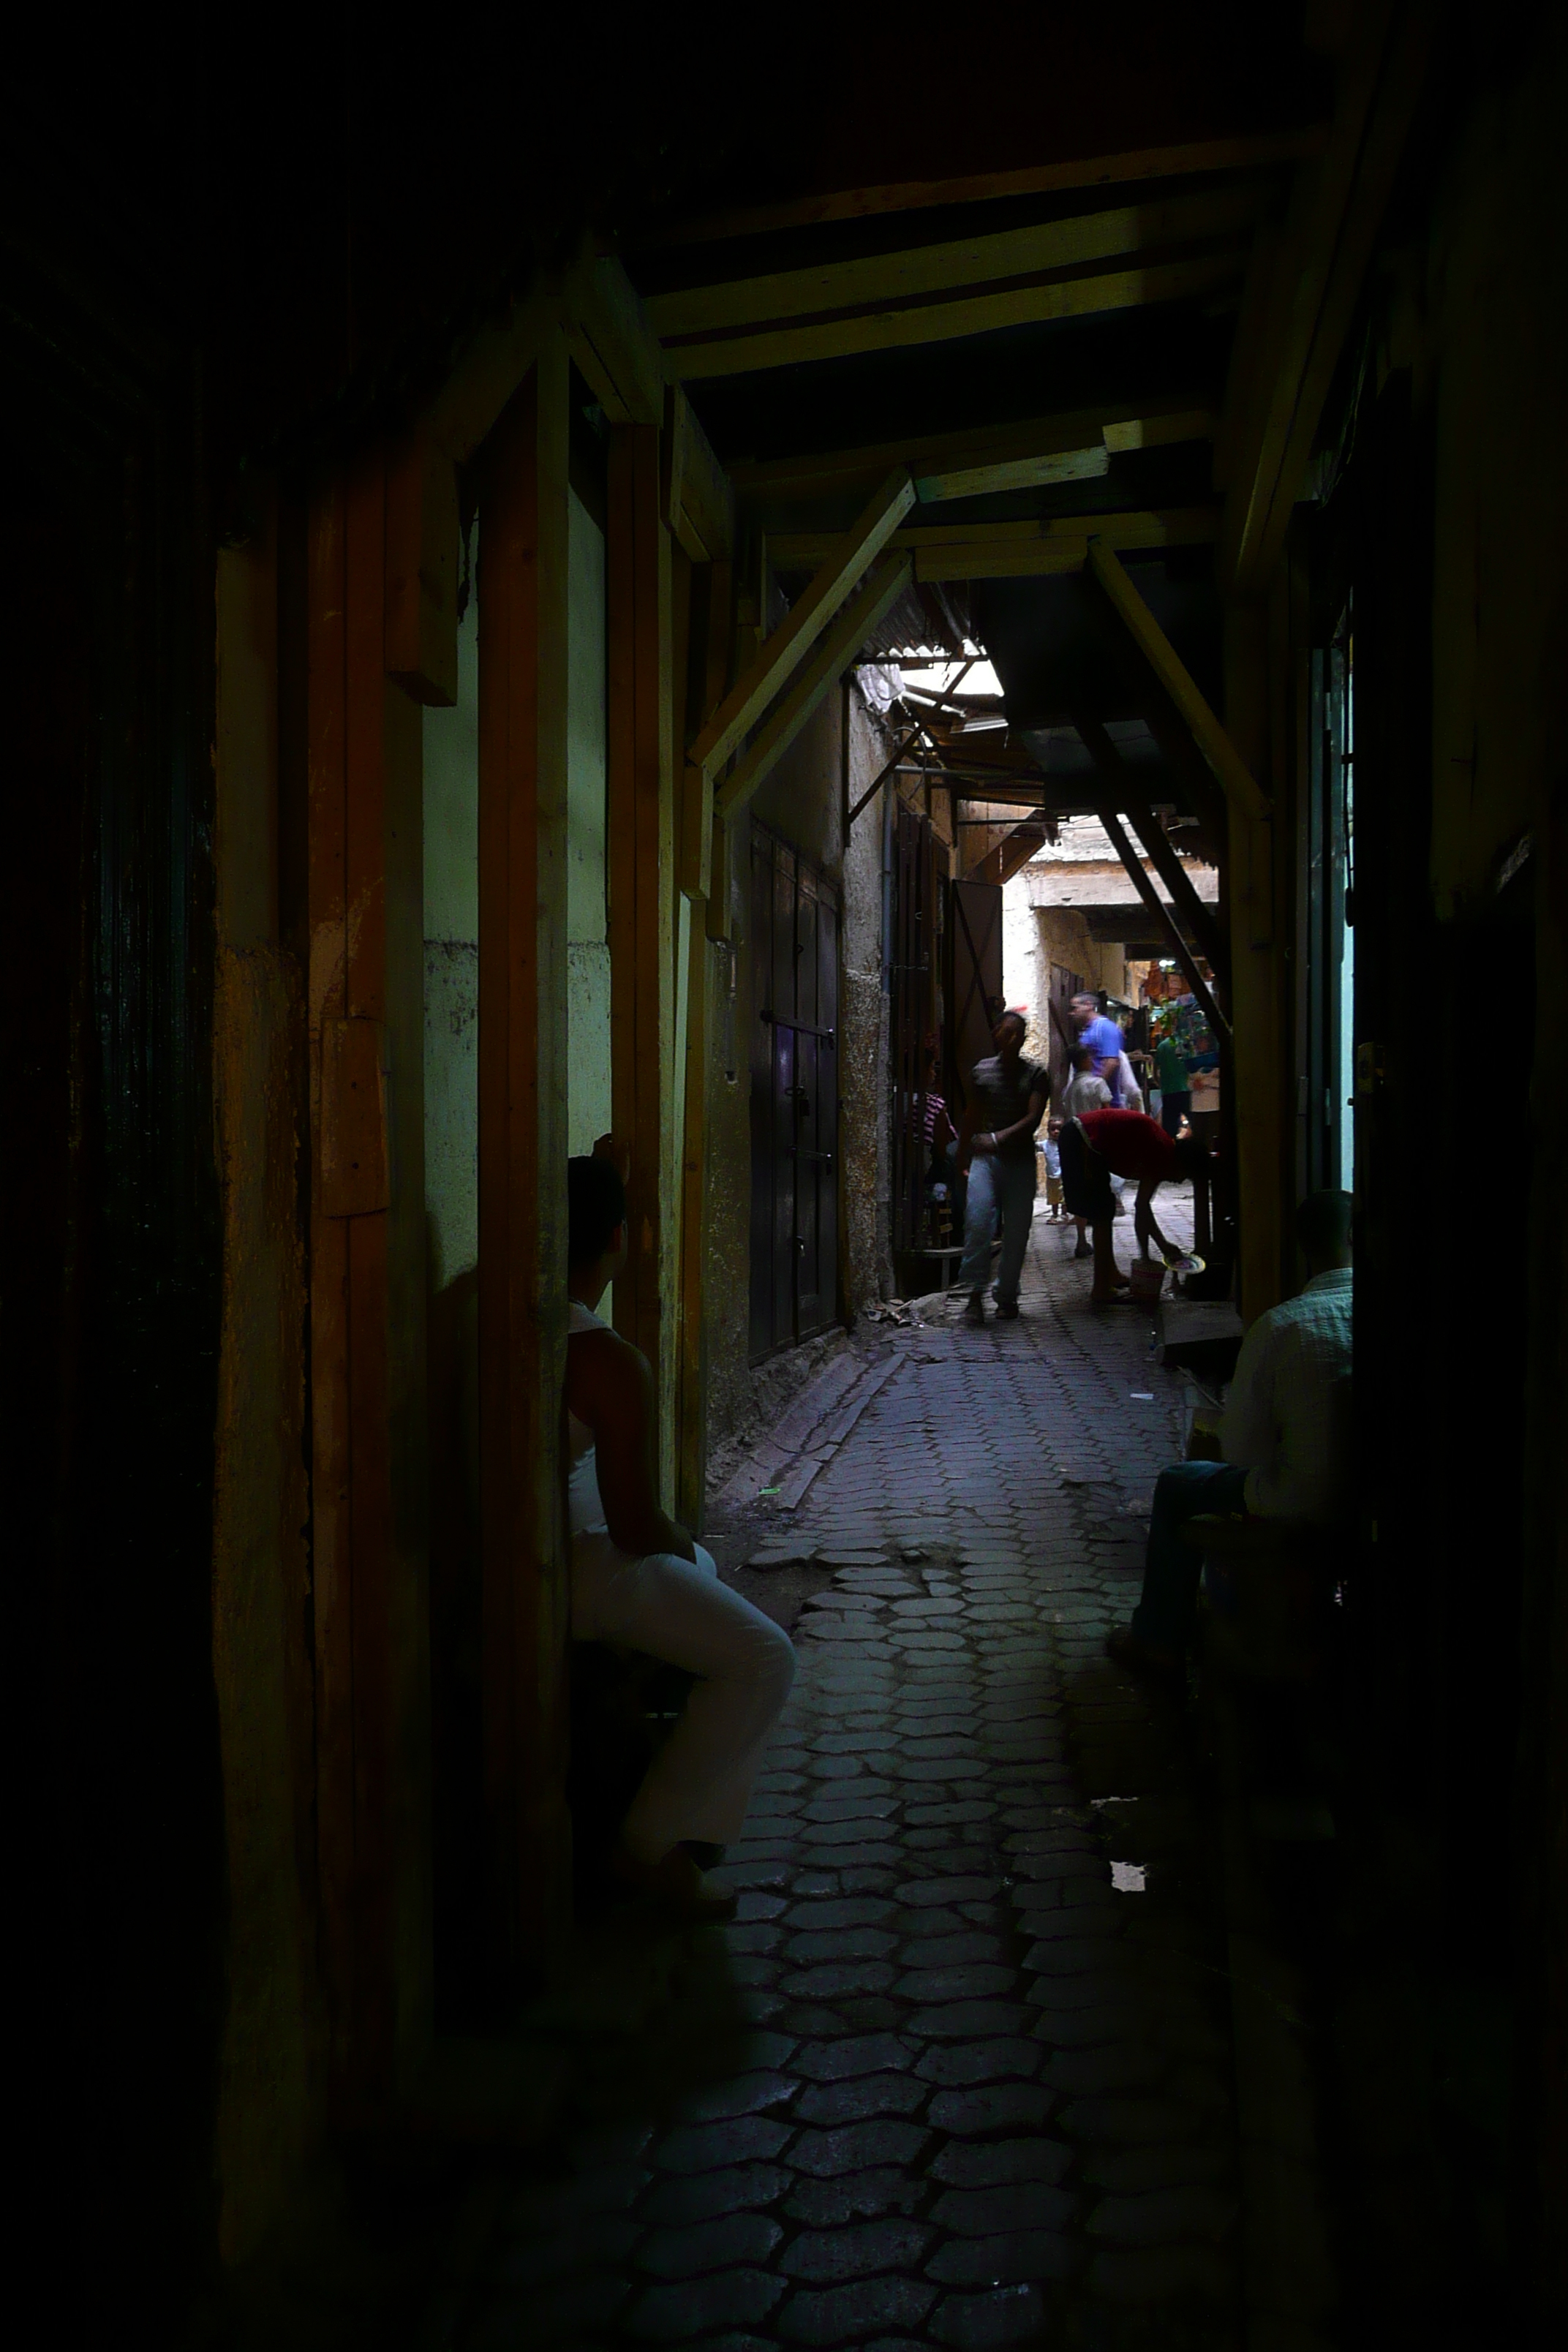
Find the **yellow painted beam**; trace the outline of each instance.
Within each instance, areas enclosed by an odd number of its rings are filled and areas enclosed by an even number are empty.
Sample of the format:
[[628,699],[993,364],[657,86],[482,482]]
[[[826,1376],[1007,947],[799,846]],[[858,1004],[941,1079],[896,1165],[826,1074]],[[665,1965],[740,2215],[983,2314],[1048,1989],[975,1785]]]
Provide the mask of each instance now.
[[1246,232],[1258,209],[1258,193],[1248,184],[1092,213],[1005,231],[678,289],[649,299],[648,323],[668,350],[693,337],[811,319],[827,312],[878,309],[1082,266]]
[[[1051,575],[1081,569],[1091,538],[1098,536],[1111,548],[1134,550],[1203,544],[1214,539],[1218,524],[1218,508],[1207,508],[1077,516],[1000,523],[911,526],[894,532],[889,544],[913,555],[917,580]],[[778,534],[769,541],[770,560],[780,572],[806,570],[822,562],[830,542],[820,533]]]
[[943,434],[763,460],[731,462],[728,474],[739,499],[784,500],[862,493],[895,466],[903,466],[916,478],[918,496],[926,500],[939,494],[931,485],[984,467],[1072,459],[1105,449],[1112,452],[1211,436],[1215,428],[1214,412],[1201,399],[1191,394],[1170,401],[1134,401],[1038,417],[1000,426],[973,426]]
[[1254,820],[1268,816],[1271,805],[1111,548],[1098,537],[1089,541],[1086,563],[1124,625],[1131,640],[1184,722],[1199,750],[1223,788],[1228,804],[1244,810]]
[[714,776],[797,667],[844,601],[876,560],[914,501],[914,488],[907,471],[898,470],[882,483],[849,531],[829,544],[811,583],[776,632],[762,646],[694,741],[689,756],[692,763]]
[[889,553],[837,617],[816,655],[763,723],[714,796],[715,820],[726,824],[745,807],[769,772],[801,731],[842,672],[861,648],[867,637],[909,583],[912,567],[908,553]]
[[968,338],[1012,326],[1095,315],[1215,294],[1242,276],[1241,250],[1235,243],[1183,259],[1057,275],[1023,286],[947,299],[913,297],[889,309],[848,310],[839,316],[777,326],[771,323],[666,346],[666,370],[671,379],[688,382]]

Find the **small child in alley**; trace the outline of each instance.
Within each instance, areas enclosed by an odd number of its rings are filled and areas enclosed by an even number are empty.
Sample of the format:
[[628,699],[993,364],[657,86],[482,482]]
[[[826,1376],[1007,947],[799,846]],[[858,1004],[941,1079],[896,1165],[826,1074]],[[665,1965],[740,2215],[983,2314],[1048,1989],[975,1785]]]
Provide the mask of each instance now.
[[1050,1120],[1047,1125],[1044,1147],[1047,1217],[1050,1222],[1062,1222],[1065,1213],[1059,1148],[1060,1120]]

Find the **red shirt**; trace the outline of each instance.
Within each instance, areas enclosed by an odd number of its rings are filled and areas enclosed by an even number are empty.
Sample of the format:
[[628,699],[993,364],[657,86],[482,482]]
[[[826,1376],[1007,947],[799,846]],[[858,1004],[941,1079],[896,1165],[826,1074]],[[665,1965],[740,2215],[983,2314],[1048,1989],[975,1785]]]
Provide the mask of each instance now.
[[1174,1174],[1175,1144],[1157,1121],[1133,1109],[1109,1108],[1082,1112],[1079,1122],[1091,1147],[1113,1173],[1155,1185]]

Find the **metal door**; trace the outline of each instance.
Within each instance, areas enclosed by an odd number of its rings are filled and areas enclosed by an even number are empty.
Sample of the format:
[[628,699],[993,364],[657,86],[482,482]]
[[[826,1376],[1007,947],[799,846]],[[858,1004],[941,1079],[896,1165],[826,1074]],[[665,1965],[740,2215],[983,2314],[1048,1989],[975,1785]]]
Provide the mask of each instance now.
[[789,845],[754,825],[752,842],[753,1030],[751,1053],[752,1141],[750,1351],[753,1360],[812,1336],[835,1319],[837,1312],[838,907],[823,877]]

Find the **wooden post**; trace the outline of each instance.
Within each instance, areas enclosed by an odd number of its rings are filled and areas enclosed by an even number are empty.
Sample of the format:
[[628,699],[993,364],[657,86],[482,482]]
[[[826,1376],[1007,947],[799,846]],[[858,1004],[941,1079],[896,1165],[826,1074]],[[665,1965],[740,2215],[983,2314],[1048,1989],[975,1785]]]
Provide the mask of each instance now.
[[[1227,884],[1232,1046],[1226,1123],[1235,1137],[1241,1316],[1248,1324],[1281,1296],[1282,1236],[1279,971],[1283,943],[1276,923],[1273,824],[1240,794],[1227,794]],[[1226,608],[1225,626],[1226,731],[1251,775],[1268,774],[1269,727],[1268,618],[1264,609],[1233,603]]]
[[545,1966],[570,1918],[570,1825],[566,1806],[568,1593],[559,1449],[565,1342],[567,1089],[565,924],[568,358],[563,337],[548,338],[486,451],[479,557],[479,1270],[480,1473],[486,1780],[492,1843],[497,1967],[504,1980]]
[[658,1461],[662,1499],[671,1505],[675,1491],[676,1255],[668,1212],[678,1201],[674,1152],[674,798],[669,740],[670,543],[660,515],[658,432],[648,425],[612,427],[607,483],[608,770],[608,927],[611,955],[612,1092],[614,1131],[630,1147],[631,1265],[615,1286],[615,1325],[646,1354],[655,1374],[659,1431]]
[[419,858],[421,752],[419,709],[386,676],[386,468],[374,453],[314,496],[309,521],[307,633],[309,1007],[311,1075],[311,1311],[312,1525],[316,1658],[319,1853],[335,2104],[345,2118],[382,2112],[426,2054],[431,2008],[425,1488],[422,909]]

